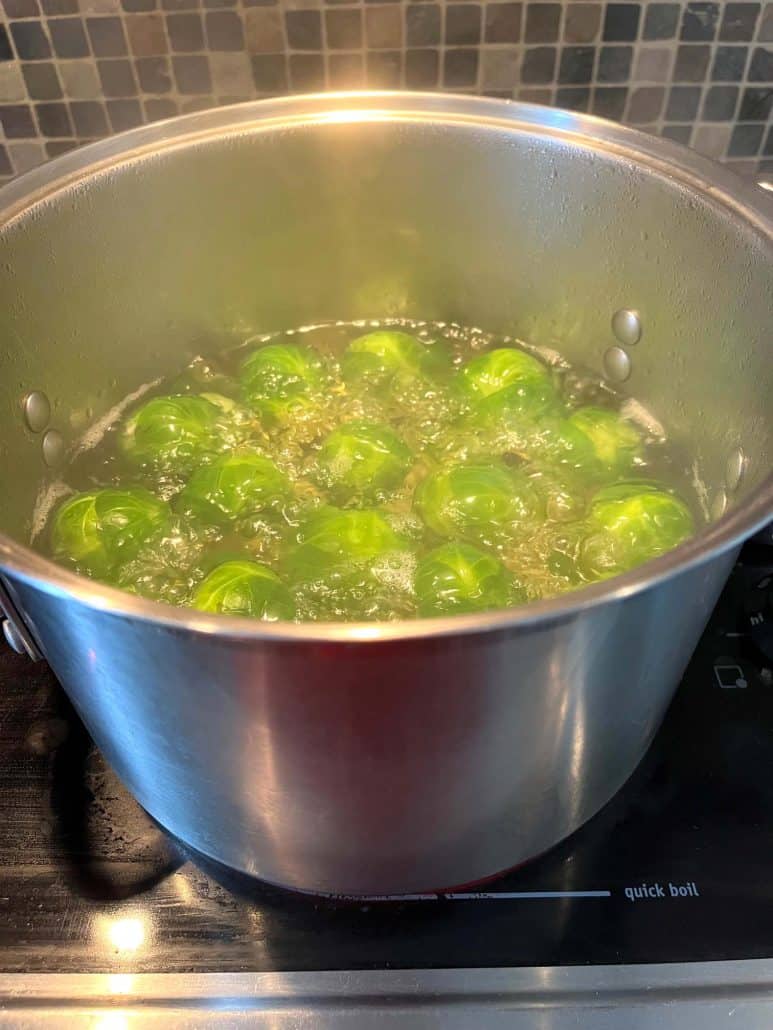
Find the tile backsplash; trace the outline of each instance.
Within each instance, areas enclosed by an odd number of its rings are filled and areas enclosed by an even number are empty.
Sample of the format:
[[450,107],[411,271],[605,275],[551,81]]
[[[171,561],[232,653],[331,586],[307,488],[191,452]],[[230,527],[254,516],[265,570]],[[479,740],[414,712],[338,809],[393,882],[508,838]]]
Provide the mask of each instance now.
[[685,143],[750,175],[773,172],[773,3],[668,2],[403,2],[396,0],[128,0],[0,0],[0,182],[78,145],[147,122],[211,106],[260,97],[325,89],[402,88],[476,93],[556,105],[619,120]]

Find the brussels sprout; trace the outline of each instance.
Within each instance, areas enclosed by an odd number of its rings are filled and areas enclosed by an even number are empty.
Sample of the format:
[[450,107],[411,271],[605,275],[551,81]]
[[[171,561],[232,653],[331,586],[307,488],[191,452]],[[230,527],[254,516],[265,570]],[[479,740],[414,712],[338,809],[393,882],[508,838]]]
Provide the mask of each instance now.
[[578,409],[570,416],[568,421],[590,439],[596,457],[608,468],[622,470],[630,467],[641,452],[641,438],[636,428],[613,411],[597,407],[589,406]]
[[268,459],[255,453],[225,455],[196,470],[175,502],[179,510],[199,517],[206,521],[220,523],[235,520],[244,516],[261,512],[275,505],[290,493],[289,479]]
[[488,427],[507,426],[521,423],[532,424],[545,413],[556,410],[559,404],[557,394],[548,378],[537,378],[517,383],[480,397],[468,416],[469,420]]
[[509,347],[491,350],[468,361],[459,371],[459,384],[463,392],[475,399],[489,396],[511,386],[532,383],[539,383],[549,379],[549,371],[540,361],[523,351]]
[[408,547],[408,540],[393,529],[385,515],[375,510],[343,510],[326,506],[316,511],[301,525],[298,535],[299,544],[289,554],[287,565],[291,577],[296,580],[310,578],[319,572],[336,567],[370,563],[390,552],[403,550]]
[[431,551],[419,561],[415,576],[415,587],[420,615],[427,616],[483,611],[489,609],[506,607],[525,598],[514,584],[512,577],[497,559],[476,548],[464,543],[450,542]]
[[184,473],[199,463],[202,459],[223,449],[227,444],[220,431],[219,421],[222,415],[220,408],[204,398],[195,396],[169,396],[153,398],[143,405],[125,424],[121,439],[122,450],[136,464],[164,471]]
[[291,595],[275,573],[265,566],[248,560],[235,560],[224,562],[215,567],[198,586],[193,597],[193,606],[201,611],[231,615],[248,616],[266,621],[291,620],[295,617],[295,610]]
[[588,532],[581,544],[579,560],[582,570],[589,578],[604,578],[624,572],[675,547],[694,532],[694,521],[688,508],[680,499],[654,484],[631,481],[613,485],[598,491],[592,500],[587,521]]
[[279,421],[294,407],[301,403],[297,399],[318,392],[323,383],[321,358],[311,348],[290,344],[271,344],[260,348],[248,356],[241,366],[240,379],[244,394],[252,406],[261,413]]
[[412,462],[411,452],[403,442],[388,426],[360,421],[352,421],[334,430],[323,442],[316,459],[316,478],[320,484],[330,490],[336,500],[345,501],[354,498],[365,500],[377,499],[402,482]]
[[169,516],[168,505],[143,488],[125,489],[107,488],[78,494],[66,500],[56,513],[52,533],[52,544],[55,557],[70,560],[92,575],[106,576],[118,562],[133,556],[144,542]]
[[120,564],[113,576],[113,581],[123,589],[147,598],[173,604],[185,604],[189,602],[191,591],[197,579],[207,545],[215,541],[217,536],[210,527],[206,527],[179,516],[173,516],[168,522],[164,521],[144,542],[133,558]]
[[460,463],[431,474],[418,487],[415,498],[415,504],[428,527],[441,536],[458,536],[476,539],[485,539],[506,534],[536,512],[537,504],[531,485],[523,473],[496,462],[480,463]]
[[404,382],[418,379],[427,380],[445,371],[449,366],[445,353],[436,345],[429,346],[421,343],[414,337],[404,332],[393,330],[379,330],[359,337],[350,343],[343,358],[342,369],[345,380],[352,382],[361,382],[374,386],[391,383],[394,387]]

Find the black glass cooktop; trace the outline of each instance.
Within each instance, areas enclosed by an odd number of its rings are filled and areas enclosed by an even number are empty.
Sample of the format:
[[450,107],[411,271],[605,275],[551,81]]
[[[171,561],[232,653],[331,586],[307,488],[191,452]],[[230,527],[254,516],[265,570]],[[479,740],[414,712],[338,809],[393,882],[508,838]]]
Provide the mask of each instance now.
[[129,796],[95,750],[49,670],[4,651],[0,657],[0,970],[24,972],[279,971],[627,963],[773,957],[773,590],[771,549],[747,547],[711,620],[655,743],[628,785],[587,826],[543,857],[481,890],[403,900],[337,902],[296,895],[241,878],[190,855],[165,835]]

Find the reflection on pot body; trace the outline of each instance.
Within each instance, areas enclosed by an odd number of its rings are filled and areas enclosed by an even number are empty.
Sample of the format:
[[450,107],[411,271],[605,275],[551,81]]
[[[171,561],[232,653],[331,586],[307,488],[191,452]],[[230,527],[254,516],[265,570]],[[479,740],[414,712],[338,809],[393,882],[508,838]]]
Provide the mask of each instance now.
[[[440,889],[486,877],[550,847],[595,812],[627,778],[650,742],[744,537],[763,524],[771,509],[771,233],[764,196],[696,155],[593,119],[482,100],[405,95],[300,98],[208,112],[102,143],[29,174],[0,193],[0,468],[7,495],[0,518],[0,564],[12,599],[107,758],[151,815],[204,854],[274,882],[320,891],[371,894]],[[725,487],[729,458],[742,446],[744,474],[724,517],[673,553],[607,584],[510,612],[382,626],[269,626],[164,608],[76,578],[26,549],[29,515],[46,472],[40,439],[24,422],[21,400],[37,389],[51,400],[50,426],[70,445],[87,408],[98,418],[139,385],[179,367],[186,355],[294,324],[395,315],[475,324],[561,349],[570,361],[602,373],[605,352],[617,343],[610,320],[621,308],[637,312],[643,326],[626,387],[696,453],[710,504]]]

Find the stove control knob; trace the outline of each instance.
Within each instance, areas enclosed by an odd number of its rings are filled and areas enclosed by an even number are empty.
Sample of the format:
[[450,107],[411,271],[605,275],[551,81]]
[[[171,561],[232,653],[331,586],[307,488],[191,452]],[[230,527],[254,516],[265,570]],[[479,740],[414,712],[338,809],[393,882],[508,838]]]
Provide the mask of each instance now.
[[746,597],[745,606],[745,615],[747,628],[751,637],[762,652],[769,660],[773,661],[773,575],[768,575],[757,583]]

